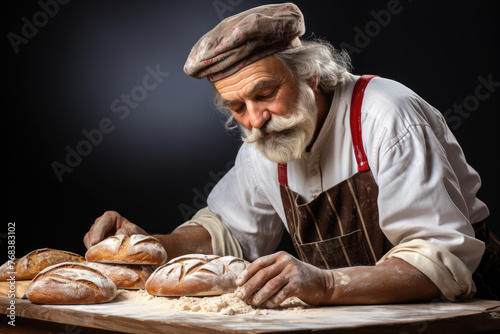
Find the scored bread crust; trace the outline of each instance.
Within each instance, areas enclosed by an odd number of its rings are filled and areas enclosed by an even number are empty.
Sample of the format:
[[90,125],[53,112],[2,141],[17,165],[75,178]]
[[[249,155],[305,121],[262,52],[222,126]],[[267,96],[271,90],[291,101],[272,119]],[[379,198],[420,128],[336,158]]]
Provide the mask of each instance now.
[[[37,274],[46,268],[55,264],[66,262],[74,262],[79,263],[86,260],[83,256],[71,252],[47,248],[42,248],[33,251],[18,259],[14,259],[15,267],[15,273],[16,280],[26,280],[34,278]],[[9,269],[8,261],[0,267],[0,281],[5,281],[11,276],[7,273],[14,271]]]
[[86,304],[101,303],[110,301],[117,295],[117,288],[111,279],[98,270],[80,263],[67,262],[54,265],[45,269],[36,276],[28,286],[25,293],[28,299],[32,302],[38,304]]
[[164,248],[157,239],[151,236],[141,235],[133,235],[129,236],[123,235],[116,235],[107,238],[87,250],[85,257],[88,262],[100,262],[105,263],[128,264],[160,265],[165,263],[167,259],[167,254]]
[[87,265],[100,271],[111,279],[115,284],[118,289],[144,289],[146,281],[155,269],[155,267],[150,265],[137,265],[115,264],[111,264],[95,262],[84,262],[83,264]]
[[219,295],[234,292],[237,287],[235,282],[240,273],[250,264],[242,259],[231,256],[220,257],[215,255],[191,254],[175,258],[155,270],[146,283],[146,289],[149,294],[157,296],[206,296]]

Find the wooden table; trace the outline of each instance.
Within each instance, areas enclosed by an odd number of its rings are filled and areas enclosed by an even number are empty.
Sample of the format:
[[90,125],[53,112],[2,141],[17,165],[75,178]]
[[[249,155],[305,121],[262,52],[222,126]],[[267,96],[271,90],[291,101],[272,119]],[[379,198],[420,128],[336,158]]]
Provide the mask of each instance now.
[[396,333],[400,334],[423,333],[500,333],[500,301],[472,300],[458,303],[442,302],[389,305],[343,306],[333,306],[307,309],[299,312],[279,311],[270,310],[264,315],[241,314],[233,315],[210,314],[193,312],[165,312],[151,311],[150,307],[125,300],[103,304],[63,306],[45,305],[35,305],[25,299],[12,299],[0,294],[0,312],[9,315],[10,300],[15,300],[16,327],[8,326],[9,316],[2,316],[0,327],[0,333],[64,333],[71,334],[120,332],[129,333],[267,333],[291,332],[296,333]]

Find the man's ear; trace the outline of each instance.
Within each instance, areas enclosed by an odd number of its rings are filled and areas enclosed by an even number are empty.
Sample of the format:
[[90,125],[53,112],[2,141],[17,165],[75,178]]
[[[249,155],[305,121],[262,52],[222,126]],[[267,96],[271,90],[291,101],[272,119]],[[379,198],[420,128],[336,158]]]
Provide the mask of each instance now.
[[316,77],[308,81],[308,85],[310,86],[313,91],[316,91],[318,87],[318,79],[320,78]]

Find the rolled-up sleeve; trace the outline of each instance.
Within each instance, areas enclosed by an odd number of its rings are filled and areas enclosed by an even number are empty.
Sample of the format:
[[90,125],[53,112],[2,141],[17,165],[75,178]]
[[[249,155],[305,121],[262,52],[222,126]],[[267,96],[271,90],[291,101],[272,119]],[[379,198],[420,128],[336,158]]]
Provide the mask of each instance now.
[[471,298],[474,294],[476,290],[475,285],[472,279],[472,273],[462,261],[452,253],[425,240],[416,239],[414,240],[400,244],[394,247],[376,263],[379,264],[390,258],[399,258],[410,264],[429,278],[440,290],[444,297],[450,300],[454,300],[464,298]]
[[233,236],[225,224],[220,220],[218,216],[211,212],[209,208],[205,207],[200,210],[188,221],[178,227],[179,228],[186,226],[199,226],[205,228],[210,235],[213,254],[221,256],[227,256],[229,255],[241,258],[244,257],[241,248],[238,242]]

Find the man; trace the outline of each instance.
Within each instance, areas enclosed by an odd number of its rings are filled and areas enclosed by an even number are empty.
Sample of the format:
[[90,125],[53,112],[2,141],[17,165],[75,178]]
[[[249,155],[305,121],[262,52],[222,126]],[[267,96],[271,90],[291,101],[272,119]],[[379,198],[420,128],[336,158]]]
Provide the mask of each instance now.
[[[349,73],[349,57],[325,42],[299,40],[305,31],[303,15],[295,5],[288,3],[255,8],[226,19],[200,39],[193,48],[184,67],[186,73],[196,78],[207,78],[214,84],[215,104],[228,115],[227,127],[241,127],[243,141],[234,166],[213,190],[208,199],[208,207],[199,211],[193,218],[168,235],[155,235],[165,247],[170,258],[189,253],[203,253],[244,257],[254,262],[238,278],[238,294],[252,304],[274,307],[293,295],[312,305],[340,304],[389,303],[429,300],[443,295],[450,300],[472,297],[477,288],[490,285],[491,276],[479,276],[474,283],[473,274],[481,262],[481,269],[495,265],[490,240],[485,254],[485,242],[475,238],[474,228],[486,242],[489,235],[483,222],[489,214],[487,207],[475,196],[480,186],[479,176],[466,162],[462,152],[440,113],[409,89],[394,81],[371,76],[358,77]],[[148,234],[144,230],[114,212],[107,212],[98,219],[83,239],[88,248],[110,234]],[[285,229],[290,233],[300,260],[284,252],[274,253]],[[491,299],[497,291],[489,290]]]

